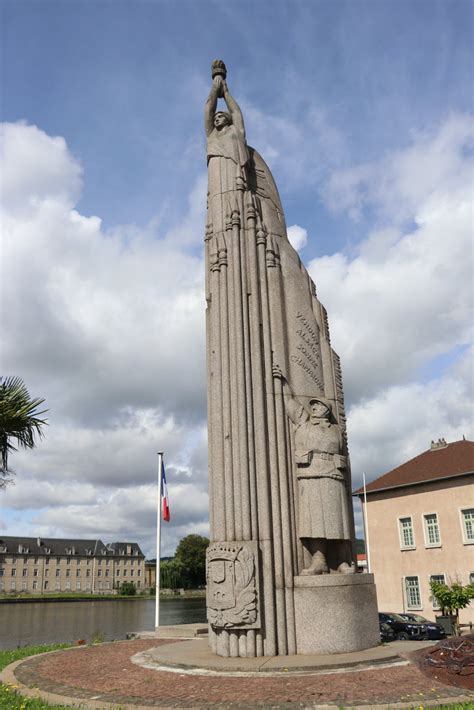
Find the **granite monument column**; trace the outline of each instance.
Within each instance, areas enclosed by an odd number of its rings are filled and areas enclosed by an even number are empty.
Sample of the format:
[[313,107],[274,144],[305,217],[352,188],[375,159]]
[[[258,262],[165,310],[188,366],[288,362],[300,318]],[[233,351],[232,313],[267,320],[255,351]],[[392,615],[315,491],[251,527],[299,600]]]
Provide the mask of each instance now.
[[[205,111],[208,169],[208,215],[206,238],[207,357],[208,375],[209,475],[211,542],[207,554],[207,603],[211,649],[219,655],[234,657],[359,650],[379,643],[375,590],[371,575],[355,575],[353,514],[340,359],[331,348],[326,313],[317,298],[315,286],[288,240],[282,206],[271,172],[259,153],[247,144],[242,112],[227,88],[225,63],[217,59],[212,66],[212,84]],[[356,630],[362,607],[365,615],[365,629]],[[227,110],[217,110],[218,99],[223,99]]]

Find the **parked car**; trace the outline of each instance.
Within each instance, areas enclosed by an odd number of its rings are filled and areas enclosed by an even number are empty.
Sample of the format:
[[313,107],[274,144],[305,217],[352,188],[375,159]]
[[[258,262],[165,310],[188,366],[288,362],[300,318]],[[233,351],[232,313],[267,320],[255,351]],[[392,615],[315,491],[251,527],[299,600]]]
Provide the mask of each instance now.
[[421,640],[426,638],[426,632],[424,624],[417,622],[408,621],[398,614],[383,612],[379,613],[379,622],[388,624],[394,632],[398,640]]
[[441,639],[446,638],[446,633],[443,627],[439,624],[431,621],[418,614],[407,613],[403,612],[398,615],[410,622],[414,622],[421,623],[425,626],[425,637],[428,639]]
[[389,624],[383,622],[379,622],[381,642],[386,642],[393,641],[396,637],[395,633]]

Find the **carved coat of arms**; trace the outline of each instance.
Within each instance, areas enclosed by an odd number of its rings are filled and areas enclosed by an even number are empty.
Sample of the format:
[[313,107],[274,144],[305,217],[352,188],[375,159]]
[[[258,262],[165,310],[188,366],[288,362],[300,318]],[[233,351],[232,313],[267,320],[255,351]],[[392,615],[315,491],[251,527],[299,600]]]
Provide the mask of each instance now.
[[207,601],[208,619],[211,625],[218,628],[260,628],[258,609],[258,563],[256,543],[248,542],[220,542],[211,544],[207,550]]

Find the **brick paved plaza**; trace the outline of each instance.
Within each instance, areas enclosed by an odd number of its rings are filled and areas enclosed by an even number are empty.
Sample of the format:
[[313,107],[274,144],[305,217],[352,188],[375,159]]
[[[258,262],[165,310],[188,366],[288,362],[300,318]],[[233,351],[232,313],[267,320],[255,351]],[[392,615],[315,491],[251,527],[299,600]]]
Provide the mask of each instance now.
[[180,644],[179,640],[145,640],[141,639],[72,649],[34,657],[17,664],[14,677],[4,678],[8,683],[16,681],[21,693],[26,692],[24,685],[50,700],[57,696],[64,696],[84,708],[113,707],[127,708],[169,707],[180,708],[308,708],[329,705],[343,706],[360,705],[392,705],[399,702],[418,707],[439,703],[440,699],[474,700],[473,675],[461,677],[453,676],[442,683],[425,675],[413,664],[329,673],[264,673],[233,675],[199,675],[179,670],[158,670],[141,667],[130,660],[134,655],[157,646],[171,643]]

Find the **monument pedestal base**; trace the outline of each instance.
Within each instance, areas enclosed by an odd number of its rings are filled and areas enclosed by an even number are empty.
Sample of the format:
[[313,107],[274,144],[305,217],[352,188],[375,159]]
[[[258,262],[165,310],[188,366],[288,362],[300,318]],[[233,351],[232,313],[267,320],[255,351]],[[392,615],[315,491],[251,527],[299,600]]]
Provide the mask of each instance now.
[[380,644],[380,637],[376,593],[373,575],[364,573],[355,575],[332,574],[316,576],[298,576],[294,578],[294,592],[297,654],[317,654],[346,653],[366,649]]

